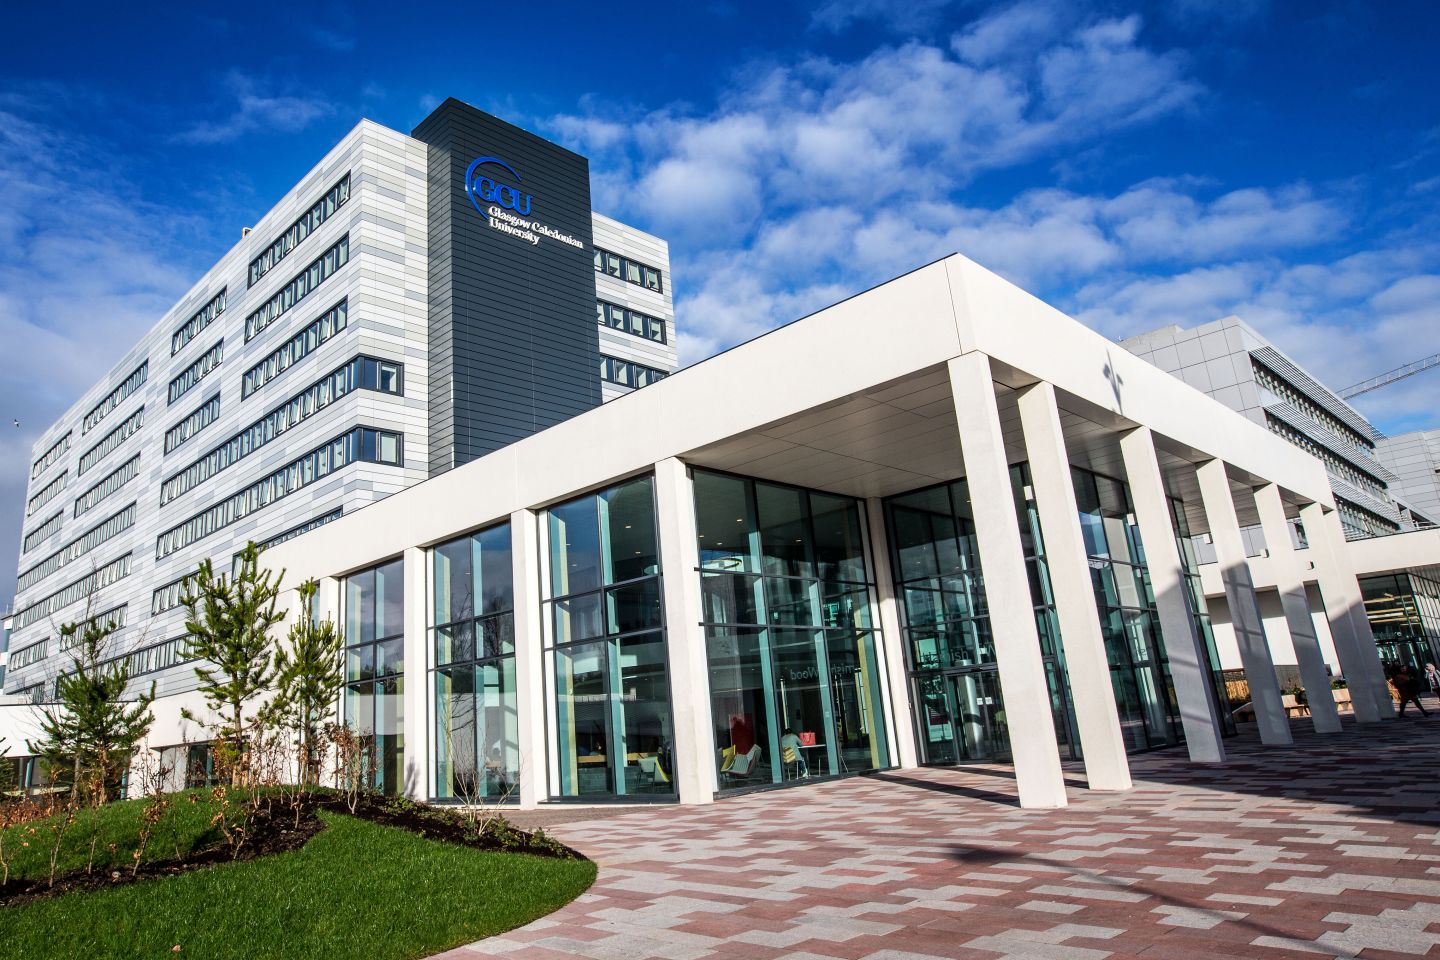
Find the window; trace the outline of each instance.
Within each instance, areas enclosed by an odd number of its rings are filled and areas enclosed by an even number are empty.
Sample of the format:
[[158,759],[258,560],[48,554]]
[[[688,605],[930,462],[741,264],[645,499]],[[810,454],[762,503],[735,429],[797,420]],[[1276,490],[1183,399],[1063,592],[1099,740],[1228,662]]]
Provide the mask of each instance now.
[[252,286],[302,242],[348,200],[350,195],[350,174],[348,173],[267,248],[249,264],[248,286]]
[[657,293],[663,293],[662,272],[658,269],[599,248],[594,248],[594,266],[596,271],[648,289]]
[[1354,447],[1368,453],[1374,449],[1373,442],[1323,408],[1287,381],[1252,357],[1252,370],[1259,386],[1296,409]]
[[25,536],[23,541],[22,552],[28,552],[59,530],[62,523],[63,510],[52,516]]
[[1392,519],[1383,517],[1337,495],[1336,500],[1336,511],[1340,517],[1344,535],[1347,540],[1363,539],[1391,534],[1399,531],[1399,525]]
[[1072,467],[1072,479],[1111,676],[1111,682],[1123,738],[1131,752],[1176,744],[1181,734],[1165,648],[1138,529],[1128,497],[1128,487],[1120,480]]
[[140,456],[137,452],[135,456],[90,488],[74,502],[74,516],[78,518],[118,491],[137,475]]
[[103,626],[113,631],[121,629],[127,624],[128,605],[121,605],[105,611],[90,618],[80,625],[76,632],[69,636],[61,635],[59,639],[59,648],[61,652],[67,652],[73,649],[81,643],[83,632],[88,629],[97,629]]
[[[926,763],[952,763],[1009,757],[1009,731],[996,668],[995,643],[967,485],[963,479],[888,498],[885,504],[891,543],[891,561],[902,618],[918,740]],[[1010,469],[1017,521],[1024,551],[1042,661],[1050,691],[1052,716],[1062,755],[1073,755],[1068,692],[1062,664],[1052,596],[1035,511],[1023,495],[1026,478],[1022,465]]]
[[343,514],[343,508],[338,508],[323,515],[319,516],[287,530],[262,542],[259,546],[266,549],[300,536],[328,523],[339,519]]
[[245,341],[249,341],[266,329],[290,309],[302,301],[320,285],[348,262],[349,254],[349,239],[347,234],[289,282],[260,307],[247,317],[245,328]]
[[358,389],[398,393],[403,379],[403,368],[398,364],[366,357],[356,357],[270,411],[254,423],[224,441],[184,469],[166,479],[162,485],[160,499],[162,506],[187,492],[268,444],[305,420]]
[[156,558],[161,559],[232,524],[351,463],[364,461],[402,467],[403,436],[364,427],[357,427],[309,452],[286,466],[161,534],[157,539]]
[[34,480],[39,474],[59,460],[69,448],[72,434],[68,431],[37,460],[32,464],[31,479]]
[[129,396],[145,383],[148,376],[148,359],[138,367],[104,399],[84,417],[82,424],[82,434],[87,433]]
[[665,343],[667,339],[664,321],[606,301],[597,301],[597,319],[600,324],[655,342]]
[[185,594],[185,582],[189,577],[194,575],[194,571],[184,576],[154,590],[152,596],[152,617],[182,606],[181,599]]
[[347,301],[342,301],[315,320],[303,330],[245,373],[242,382],[242,399],[246,398],[272,380],[276,378],[345,328],[347,324]]
[[68,471],[64,471],[58,476],[35,494],[28,499],[26,515],[28,518],[51,501],[63,490],[66,483]]
[[226,302],[226,289],[222,288],[218,294],[172,334],[172,356],[176,354],[212,323],[224,311]]
[[129,677],[133,679],[137,676],[162,670],[168,667],[187,662],[191,659],[185,656],[186,642],[184,637],[177,637],[124,654]]
[[622,359],[601,355],[600,368],[602,380],[622,386],[636,388],[642,387],[665,378],[668,374],[663,371]]
[[136,503],[131,503],[42,561],[20,574],[17,582],[16,593],[22,592],[69,564],[89,553],[93,549],[132,527],[135,521]]
[[374,778],[372,787],[390,796],[404,791],[404,560],[398,560],[348,577],[345,582],[346,687],[345,694],[345,721],[353,728],[369,751]]
[[520,767],[516,682],[510,526],[505,524],[439,545],[432,551],[433,571],[432,639],[435,666],[432,672],[436,703],[435,798],[440,800],[515,799]]
[[168,404],[175,402],[221,364],[223,351],[223,340],[221,340],[180,374],[169,382]]
[[81,475],[97,464],[137,432],[143,425],[145,407],[141,406],[134,413],[82,455],[79,461],[77,473]]
[[87,597],[129,575],[131,568],[131,554],[126,554],[36,603],[19,611],[16,615],[13,629],[18,630],[48,617],[67,606]]
[[566,797],[673,797],[675,762],[662,610],[662,588],[655,520],[653,477],[645,476],[558,505],[548,510],[548,588],[544,611],[547,658],[551,661],[557,781],[551,784],[551,794]]
[[1304,433],[1283,421],[1267,410],[1266,421],[1270,430],[1324,462],[1331,474],[1382,500],[1389,496],[1383,481],[1360,469]]
[[218,417],[220,406],[220,396],[218,392],[166,432],[164,442],[164,453],[168,454],[180,446],[197,433],[215,421]]
[[9,658],[8,666],[10,671],[19,670],[47,658],[49,653],[49,638],[12,653]]
[[861,505],[853,499],[696,469],[694,483],[700,585],[717,754],[714,758],[721,790],[875,769],[889,766],[879,674],[878,634],[872,614],[871,577],[866,563]]

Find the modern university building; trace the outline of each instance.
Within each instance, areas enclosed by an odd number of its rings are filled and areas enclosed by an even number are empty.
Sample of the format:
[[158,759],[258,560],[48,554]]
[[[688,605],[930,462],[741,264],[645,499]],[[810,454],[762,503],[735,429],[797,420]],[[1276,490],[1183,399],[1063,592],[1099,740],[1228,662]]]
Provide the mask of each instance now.
[[[1290,739],[1273,649],[1291,652],[1319,731],[1340,731],[1328,674],[1343,671],[1358,721],[1377,722],[1393,713],[1330,478],[1323,461],[956,254],[676,373],[666,245],[590,212],[585,160],[451,100],[407,136],[364,122],[37,446],[7,693],[46,692],[65,657],[54,644],[55,624],[98,614],[123,622],[116,652],[160,692],[151,744],[203,781],[207,751],[180,709],[203,710],[181,647],[177,584],[204,557],[226,564],[247,540],[263,542],[293,612],[300,582],[319,579],[321,611],[345,625],[348,683],[336,716],[376,738],[383,790],[448,801],[477,773],[485,794],[530,804],[573,801],[708,801],[728,793],[919,764],[1012,760],[1024,806],[1063,806],[1062,759],[1081,759],[1091,788],[1127,788],[1129,753],[1182,743],[1196,762],[1218,762],[1233,731],[1220,671],[1243,668],[1263,741],[1282,750]],[[0,714],[7,743],[34,737],[34,707],[17,696]],[[1223,662],[1210,615],[1221,598],[1235,662]],[[1277,596],[1286,643],[1261,605]]]

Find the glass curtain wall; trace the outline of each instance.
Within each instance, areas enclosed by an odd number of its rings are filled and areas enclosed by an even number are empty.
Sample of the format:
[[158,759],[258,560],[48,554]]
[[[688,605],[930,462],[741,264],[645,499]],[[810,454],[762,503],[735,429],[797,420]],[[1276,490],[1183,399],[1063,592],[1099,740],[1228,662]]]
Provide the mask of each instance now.
[[439,545],[433,551],[433,680],[435,695],[435,798],[439,800],[481,801],[518,800],[520,760],[515,668],[514,606],[510,527],[507,523]]
[[693,471],[701,583],[719,787],[723,791],[890,767],[871,607],[872,580],[866,564],[861,506],[853,499],[707,471]]
[[547,655],[552,664],[553,730],[556,743],[551,793],[558,798],[673,799],[675,759],[662,605],[662,583],[656,530],[653,477],[646,476],[561,504],[548,511],[548,597],[545,603]]
[[345,611],[346,667],[345,720],[360,738],[365,756],[365,769],[373,787],[389,796],[404,792],[404,721],[403,712],[404,664],[404,568],[402,559],[347,577],[345,581]]
[[1072,481],[1109,663],[1112,683],[1121,729],[1130,752],[1172,745],[1181,737],[1178,708],[1138,529],[1124,482],[1072,467]]
[[1360,582],[1366,611],[1381,659],[1388,673],[1401,665],[1407,666],[1423,683],[1426,663],[1440,664],[1436,651],[1440,643],[1440,584],[1421,575],[1403,573],[1363,578]]
[[1185,598],[1199,635],[1205,647],[1217,713],[1223,735],[1230,736],[1237,732],[1235,721],[1228,708],[1228,692],[1205,600],[1195,543],[1183,502],[1172,497],[1169,501],[1175,535],[1179,549],[1186,591]]
[[[924,763],[941,764],[1008,759],[1010,755],[1008,724],[999,682],[989,612],[967,485],[964,479],[890,498],[885,502],[897,592],[903,617],[917,731]],[[1036,512],[1027,494],[1029,475],[1025,464],[1011,467],[1011,477],[1042,656],[1050,689],[1053,719],[1062,756],[1078,756],[1050,584]]]

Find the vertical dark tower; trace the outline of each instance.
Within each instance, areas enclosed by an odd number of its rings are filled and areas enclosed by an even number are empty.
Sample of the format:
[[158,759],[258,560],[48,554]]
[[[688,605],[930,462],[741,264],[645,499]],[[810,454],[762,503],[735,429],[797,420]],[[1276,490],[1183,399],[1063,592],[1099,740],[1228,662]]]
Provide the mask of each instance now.
[[[588,159],[452,98],[445,101],[412,132],[428,146],[429,365],[429,474],[439,474],[594,407],[601,403]],[[505,220],[508,215],[563,235],[570,241]],[[467,174],[476,160],[495,160],[473,168],[476,193],[467,190]],[[499,205],[499,217],[487,212]]]

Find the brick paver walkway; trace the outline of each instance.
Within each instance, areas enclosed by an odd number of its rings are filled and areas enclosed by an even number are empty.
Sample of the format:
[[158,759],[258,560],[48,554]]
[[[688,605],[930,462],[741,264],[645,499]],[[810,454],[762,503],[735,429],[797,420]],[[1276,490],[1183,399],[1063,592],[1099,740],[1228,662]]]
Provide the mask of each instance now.
[[1015,805],[1013,781],[1004,768],[908,771],[746,796],[699,808],[670,807],[553,827],[553,832],[600,863],[599,879],[586,896],[525,928],[449,952],[444,960],[592,958],[598,960],[725,958],[764,960],[921,960],[925,958],[1076,960],[1134,957],[1211,960],[1233,957],[1440,957],[1440,718],[1393,722],[1319,739],[1297,723],[1295,748],[1267,749],[1252,741],[1231,742],[1231,760],[1221,768],[1194,768],[1175,751],[1134,758],[1135,789],[1124,793],[1090,793],[1078,767],[1068,770],[1072,804],[1064,811],[1022,811]]

